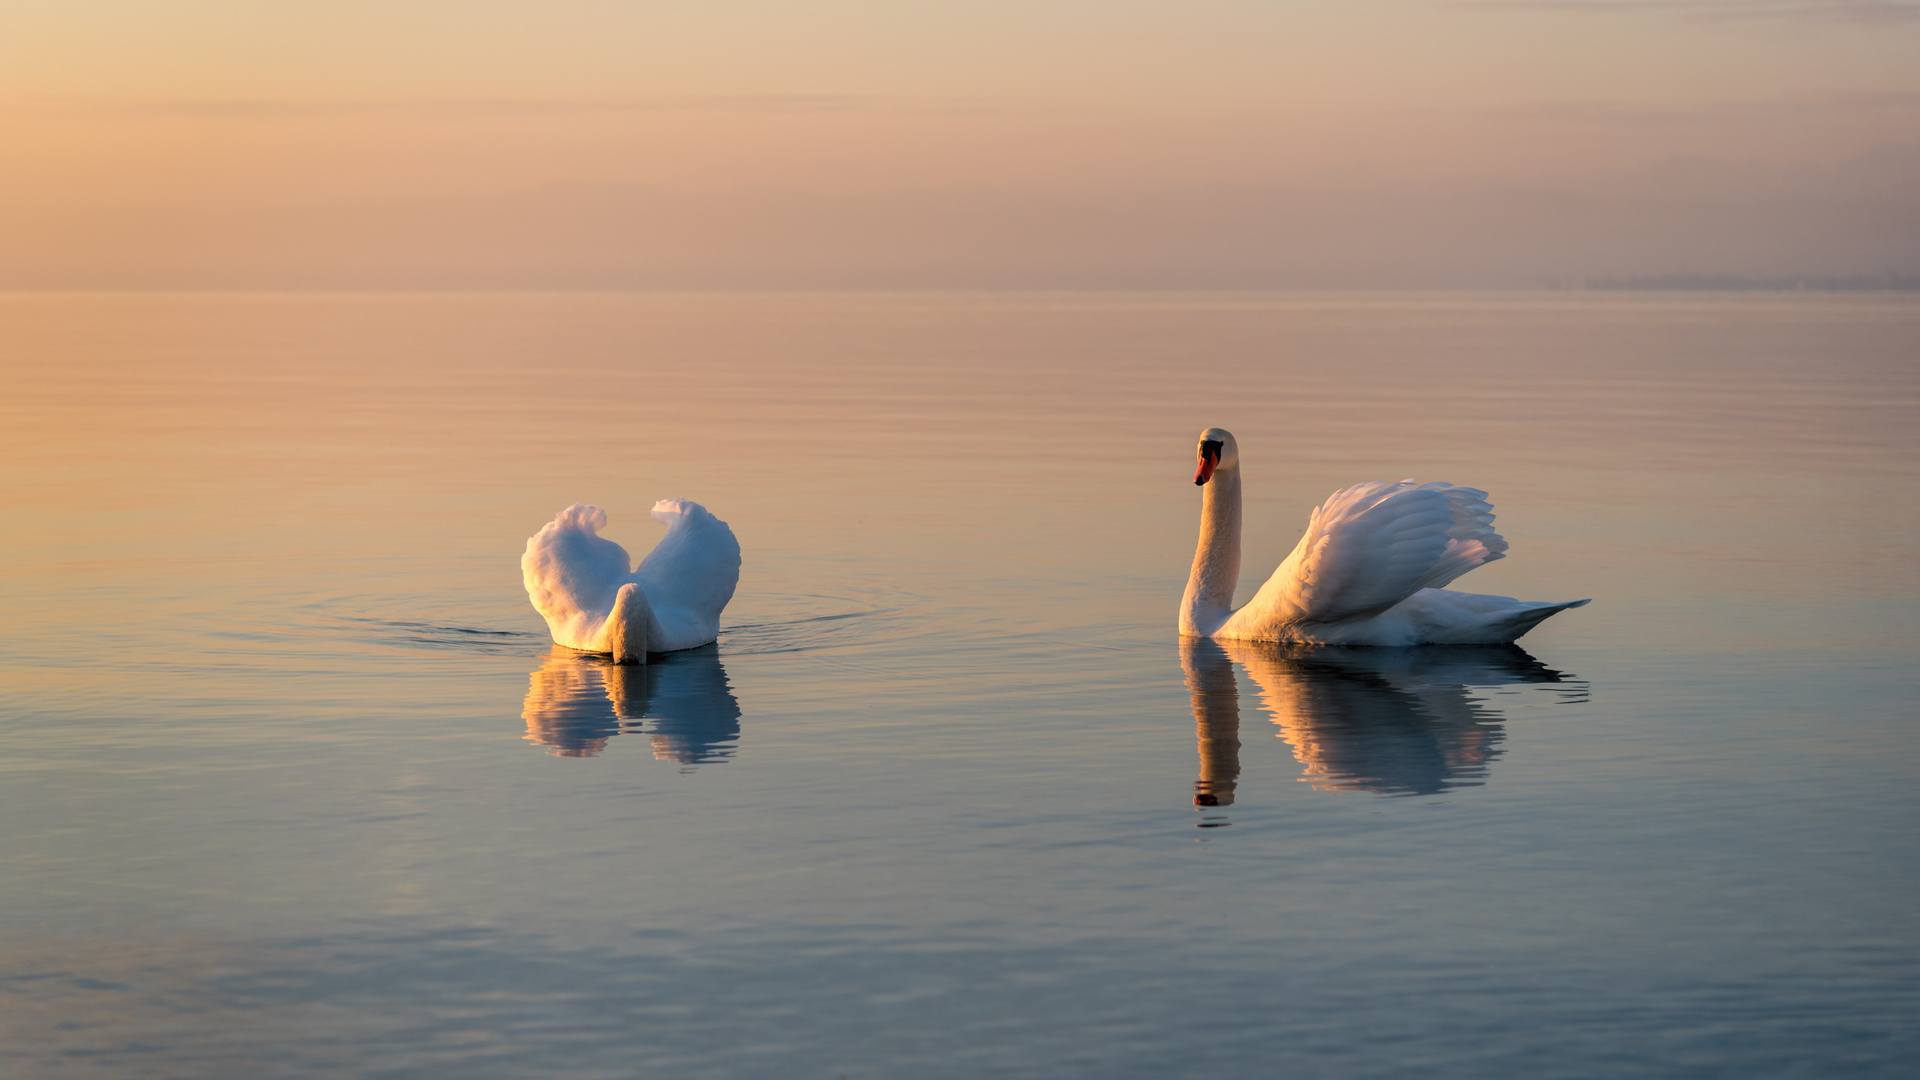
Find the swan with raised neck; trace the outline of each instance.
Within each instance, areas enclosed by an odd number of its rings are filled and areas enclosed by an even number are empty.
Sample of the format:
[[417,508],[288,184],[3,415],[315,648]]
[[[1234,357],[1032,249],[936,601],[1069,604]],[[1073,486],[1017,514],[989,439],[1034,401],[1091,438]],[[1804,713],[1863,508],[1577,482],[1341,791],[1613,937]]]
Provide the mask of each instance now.
[[1241,567],[1242,487],[1240,452],[1232,434],[1215,426],[1200,433],[1194,482],[1204,488],[1200,534],[1178,620],[1182,635],[1221,639],[1352,645],[1483,644],[1510,643],[1553,614],[1590,602],[1523,602],[1511,598],[1449,591],[1440,587],[1479,566],[1504,557],[1509,545],[1492,527],[1494,516],[1484,491],[1438,482],[1364,482],[1336,492],[1315,509],[1300,543],[1247,604],[1235,609],[1232,601]]
[[1212,636],[1232,614],[1232,602],[1241,568],[1242,500],[1239,455],[1235,438],[1222,428],[1208,428],[1200,434],[1195,484],[1203,486],[1200,536],[1180,613],[1180,632],[1189,636]]

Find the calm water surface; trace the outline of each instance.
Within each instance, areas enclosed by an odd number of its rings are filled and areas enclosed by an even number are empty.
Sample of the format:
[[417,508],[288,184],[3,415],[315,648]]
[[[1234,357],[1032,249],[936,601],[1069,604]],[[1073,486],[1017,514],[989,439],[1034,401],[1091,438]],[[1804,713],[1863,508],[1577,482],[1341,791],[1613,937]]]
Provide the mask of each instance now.
[[[13,296],[0,314],[0,1076],[167,1077],[1904,1076],[1920,1054],[1917,925],[1920,302],[1910,298],[1055,296]],[[1198,521],[1192,438],[1210,423],[1237,433],[1248,491],[1245,597],[1287,551],[1319,498],[1352,481],[1416,476],[1488,488],[1514,552],[1459,587],[1532,599],[1596,598],[1507,649],[1316,650],[1181,643],[1172,628]],[[612,538],[643,552],[661,532],[645,511],[662,496],[696,498],[735,527],[747,562],[718,645],[629,670],[556,653],[518,581],[524,539],[573,500],[607,507]]]

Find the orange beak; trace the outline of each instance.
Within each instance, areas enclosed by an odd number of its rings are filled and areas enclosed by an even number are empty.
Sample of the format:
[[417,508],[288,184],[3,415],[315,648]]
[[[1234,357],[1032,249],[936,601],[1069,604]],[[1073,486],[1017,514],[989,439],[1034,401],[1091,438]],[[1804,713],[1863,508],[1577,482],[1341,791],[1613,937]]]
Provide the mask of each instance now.
[[1212,476],[1219,458],[1218,450],[1209,449],[1200,459],[1194,481],[1196,486],[1207,484]]

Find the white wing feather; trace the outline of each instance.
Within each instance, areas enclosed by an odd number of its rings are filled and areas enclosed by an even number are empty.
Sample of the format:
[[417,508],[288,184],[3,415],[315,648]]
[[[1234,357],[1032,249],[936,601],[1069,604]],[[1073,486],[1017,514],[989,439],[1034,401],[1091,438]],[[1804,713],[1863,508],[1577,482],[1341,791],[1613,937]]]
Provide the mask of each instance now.
[[631,580],[629,555],[623,547],[596,534],[608,522],[605,512],[597,506],[577,503],[564,510],[529,540],[523,558],[523,579],[532,604],[548,622],[555,643],[592,651],[621,585]]
[[1292,618],[1327,623],[1382,612],[1424,588],[1438,588],[1480,565],[1503,557],[1508,544],[1492,528],[1493,515],[1483,490],[1404,480],[1397,483],[1371,482],[1358,484],[1335,493],[1313,512],[1309,526],[1298,545],[1248,607],[1292,607]]
[[524,582],[534,607],[546,619],[556,643],[585,651],[605,650],[604,629],[620,587],[629,582],[639,583],[654,619],[649,638],[650,651],[664,652],[700,646],[716,639],[720,615],[735,591],[741,566],[740,547],[730,528],[700,505],[686,500],[661,500],[651,514],[669,530],[634,571],[625,548],[596,534],[608,523],[606,513],[595,505],[573,504],[529,540],[522,562]]
[[698,504],[687,500],[667,499],[654,504],[652,518],[668,526],[668,532],[632,575],[646,594],[664,636],[663,652],[713,641],[717,635],[720,614],[735,593],[741,565],[740,547],[729,526]]

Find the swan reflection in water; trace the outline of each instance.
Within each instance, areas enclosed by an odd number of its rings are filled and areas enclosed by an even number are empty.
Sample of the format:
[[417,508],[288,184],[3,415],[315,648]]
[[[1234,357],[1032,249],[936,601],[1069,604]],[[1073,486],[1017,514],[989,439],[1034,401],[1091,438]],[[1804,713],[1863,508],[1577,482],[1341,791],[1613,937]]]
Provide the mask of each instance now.
[[1552,684],[1556,702],[1584,700],[1587,684],[1547,667],[1516,645],[1433,645],[1402,648],[1368,648],[1186,639],[1181,655],[1196,724],[1201,766],[1193,803],[1201,808],[1232,805],[1241,768],[1239,690],[1235,667],[1242,667],[1259,691],[1260,704],[1306,772],[1302,779],[1318,790],[1358,790],[1390,795],[1426,795],[1482,782],[1504,739],[1502,712],[1475,691],[1515,693],[1501,688],[1522,684]]
[[591,757],[601,753],[612,738],[622,735],[644,735],[650,739],[654,758],[687,766],[723,761],[732,756],[739,736],[739,709],[714,645],[664,654],[648,665],[614,665],[604,659],[556,649],[532,675],[523,708],[527,740],[549,748],[556,756]]

